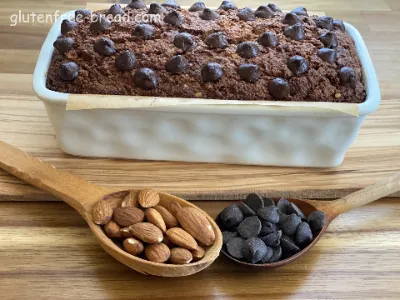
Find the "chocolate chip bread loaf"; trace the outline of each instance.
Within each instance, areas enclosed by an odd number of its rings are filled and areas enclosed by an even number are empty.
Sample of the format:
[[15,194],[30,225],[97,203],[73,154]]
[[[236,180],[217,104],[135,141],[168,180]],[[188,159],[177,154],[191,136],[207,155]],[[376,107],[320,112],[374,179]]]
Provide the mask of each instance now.
[[148,6],[139,0],[134,1],[124,8],[117,4],[111,6],[109,10],[94,12],[83,10],[75,11],[75,20],[64,20],[61,27],[61,35],[54,43],[55,50],[47,77],[47,87],[55,91],[72,93],[99,94],[244,100],[326,101],[359,103],[365,100],[366,94],[362,79],[362,71],[352,38],[346,33],[343,22],[329,17],[309,16],[306,8],[300,7],[288,13],[284,13],[275,5],[260,6],[257,10],[236,7],[232,2],[224,1],[218,9],[214,10],[205,7],[204,3],[196,2],[187,10],[170,0],[161,5],[154,3]]

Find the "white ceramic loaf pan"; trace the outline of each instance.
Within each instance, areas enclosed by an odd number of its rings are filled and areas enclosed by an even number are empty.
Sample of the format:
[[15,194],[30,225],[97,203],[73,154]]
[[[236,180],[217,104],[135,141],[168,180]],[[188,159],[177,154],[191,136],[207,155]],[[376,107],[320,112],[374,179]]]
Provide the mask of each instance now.
[[[66,104],[71,95],[47,90],[46,85],[46,75],[51,61],[53,50],[53,43],[60,34],[60,22],[75,12],[71,11],[61,16],[50,30],[41,50],[34,74],[33,85],[35,93],[44,103],[62,150],[72,155],[95,157],[108,157],[134,159],[243,164],[309,167],[333,167],[341,164],[347,150],[357,135],[360,127],[366,116],[376,110],[380,102],[380,92],[376,75],[368,51],[362,38],[357,30],[349,24],[345,23],[346,31],[355,40],[357,51],[363,66],[363,73],[367,94],[366,102],[358,104],[323,103],[324,108],[313,107],[313,103],[297,103],[292,106],[286,106],[284,101],[268,101],[271,105],[257,107],[238,101],[225,101],[223,105],[184,105],[160,107],[66,110]],[[134,96],[126,96],[126,101],[137,101]],[[356,114],[343,113],[348,108]],[[110,100],[116,97],[122,96],[109,96]]]

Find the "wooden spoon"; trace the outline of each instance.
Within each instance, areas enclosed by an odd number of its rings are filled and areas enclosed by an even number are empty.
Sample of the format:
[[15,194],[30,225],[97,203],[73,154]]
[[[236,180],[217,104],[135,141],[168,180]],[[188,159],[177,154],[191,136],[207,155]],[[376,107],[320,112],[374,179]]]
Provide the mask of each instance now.
[[322,210],[326,215],[326,220],[325,224],[317,236],[316,235],[310,244],[299,252],[292,256],[283,260],[274,263],[258,264],[253,264],[238,260],[229,255],[225,250],[221,250],[222,253],[230,259],[240,264],[253,267],[270,268],[275,268],[280,267],[292,262],[307,253],[317,242],[323,235],[329,226],[329,225],[335,218],[344,213],[351,210],[367,204],[394,193],[400,190],[400,172],[386,179],[379,181],[374,184],[334,201],[320,201],[310,200],[288,199],[299,207],[306,216],[316,210]]
[[[26,182],[42,190],[47,192],[64,201],[75,209],[86,221],[100,244],[109,254],[122,263],[135,270],[141,273],[167,277],[177,277],[190,275],[198,272],[209,266],[219,255],[222,245],[222,235],[217,225],[212,218],[206,215],[214,230],[216,237],[215,244],[208,249],[205,255],[200,261],[184,265],[179,265],[156,263],[145,260],[134,256],[124,251],[120,248],[110,239],[106,236],[101,227],[95,224],[92,220],[92,209],[94,204],[101,199],[111,194],[115,194],[115,188],[114,190],[92,184],[81,178],[74,176],[70,173],[58,170],[50,164],[41,161],[10,145],[0,141],[0,167]],[[180,198],[164,193],[159,193],[160,197],[160,204],[164,205],[174,200],[183,206],[198,207]],[[127,194],[127,191],[120,191],[119,194]]]

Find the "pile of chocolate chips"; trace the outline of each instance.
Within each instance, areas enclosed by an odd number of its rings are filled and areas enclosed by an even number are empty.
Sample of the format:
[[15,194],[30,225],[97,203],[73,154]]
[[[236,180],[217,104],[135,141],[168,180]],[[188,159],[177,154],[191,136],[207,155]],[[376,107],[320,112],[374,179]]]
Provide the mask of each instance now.
[[227,207],[218,215],[217,222],[223,235],[224,252],[235,259],[252,263],[257,264],[273,263],[287,258],[297,253],[310,244],[313,239],[324,226],[326,219],[325,214],[321,211],[314,211],[306,217],[300,209],[293,203],[282,197],[276,204],[273,199],[263,198],[258,195],[253,193],[248,195],[245,201],[239,204],[234,204]]

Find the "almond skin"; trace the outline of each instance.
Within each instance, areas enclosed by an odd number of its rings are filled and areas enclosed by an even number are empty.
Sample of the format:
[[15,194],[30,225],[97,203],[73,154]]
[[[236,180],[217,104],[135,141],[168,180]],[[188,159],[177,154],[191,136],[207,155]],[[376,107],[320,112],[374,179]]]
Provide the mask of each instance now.
[[110,204],[106,201],[105,200],[101,200],[96,203],[93,208],[92,215],[93,221],[95,224],[102,225],[106,224],[111,218],[113,214],[113,210]]
[[103,201],[107,201],[113,209],[120,207],[121,207],[122,199],[120,198],[115,197],[111,197],[106,199]]
[[154,262],[163,263],[167,261],[170,257],[170,250],[166,244],[162,243],[155,243],[157,244],[153,244],[146,246],[145,250],[145,254],[148,260]]
[[129,253],[135,256],[136,256],[142,253],[144,249],[144,246],[142,242],[136,239],[132,238],[127,238],[123,243],[124,249]]
[[123,236],[123,237],[128,238],[134,237],[133,236],[133,235],[130,230],[129,227],[123,227],[125,228],[121,228],[120,231]]
[[123,235],[120,230],[121,228],[115,221],[111,220],[106,224],[104,226],[104,230],[108,237],[113,238],[122,238],[123,236]]
[[166,231],[166,225],[161,215],[157,210],[153,208],[150,208],[146,210],[145,216],[148,222],[149,222],[161,229],[161,231],[165,233]]
[[162,242],[163,238],[163,234],[161,230],[159,228],[152,224],[147,222],[143,222],[141,223],[137,223],[129,227],[130,230],[133,235],[140,240],[146,243],[158,243]]
[[193,207],[183,207],[179,212],[177,216],[179,222],[183,229],[184,229],[198,241],[203,244],[207,246],[212,246],[215,242],[215,233],[210,223],[205,216],[201,211]]
[[135,191],[130,191],[128,195],[124,198],[121,204],[121,207],[137,207],[138,199],[138,193]]
[[156,206],[159,203],[160,199],[159,195],[156,191],[149,189],[142,189],[144,190],[140,190],[138,197],[138,201],[140,205],[144,208],[148,208]]
[[122,207],[114,209],[113,218],[116,223],[123,227],[127,227],[134,224],[141,222],[144,220],[144,213],[141,209],[133,207]]
[[174,264],[187,264],[191,262],[193,258],[193,257],[190,251],[186,249],[182,248],[172,248],[170,252],[170,262]]
[[165,234],[162,242],[168,246],[170,248],[172,248],[176,246],[177,245],[175,245],[170,241],[166,235]]
[[196,250],[198,245],[194,238],[187,232],[181,228],[177,227],[173,228],[171,228],[167,230],[166,234],[168,238],[172,243],[189,250]]
[[169,210],[174,217],[176,218],[178,213],[182,208],[182,207],[178,202],[174,201],[170,203]]
[[167,228],[177,227],[178,225],[178,221],[165,207],[158,205],[154,207],[161,215],[165,223]]
[[198,246],[196,250],[192,250],[191,252],[193,257],[193,261],[198,261],[202,259],[205,255],[206,251],[203,247],[199,246]]

